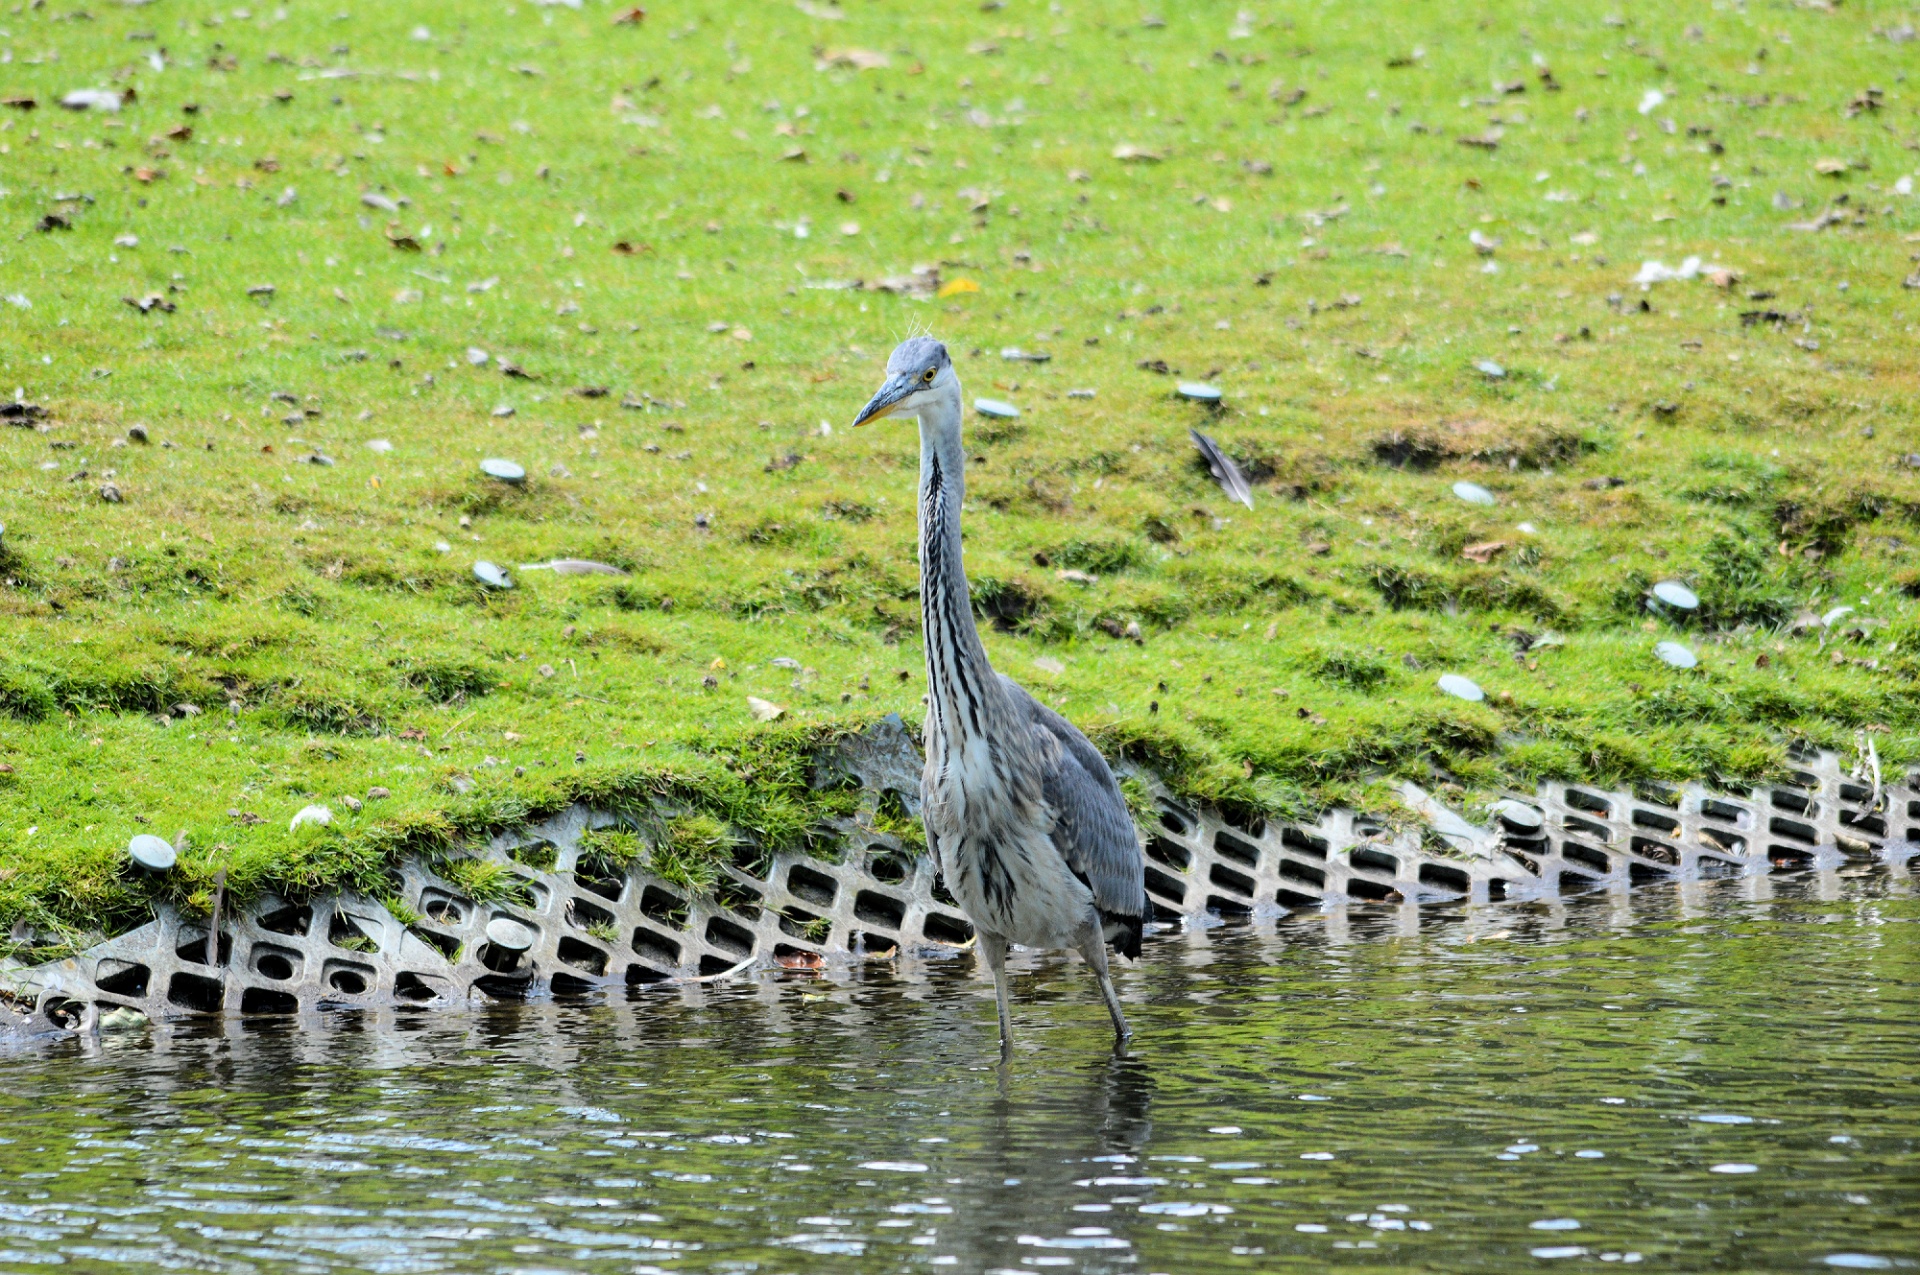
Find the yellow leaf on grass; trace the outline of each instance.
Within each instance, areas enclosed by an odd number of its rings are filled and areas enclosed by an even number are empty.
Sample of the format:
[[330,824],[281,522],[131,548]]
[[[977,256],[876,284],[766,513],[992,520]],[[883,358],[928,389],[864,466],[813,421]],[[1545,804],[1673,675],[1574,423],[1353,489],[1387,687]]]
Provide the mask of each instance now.
[[958,277],[948,281],[940,286],[936,295],[940,298],[944,298],[965,293],[979,293],[982,289],[978,283],[970,279],[962,277]]

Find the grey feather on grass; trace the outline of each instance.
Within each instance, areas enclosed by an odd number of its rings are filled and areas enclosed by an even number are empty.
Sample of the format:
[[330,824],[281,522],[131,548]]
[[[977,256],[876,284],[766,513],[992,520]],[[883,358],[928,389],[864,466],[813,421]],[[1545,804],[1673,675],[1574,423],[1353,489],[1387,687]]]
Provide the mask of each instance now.
[[1190,435],[1214,478],[1224,492],[1231,498],[1252,509],[1253,504],[1249,485],[1235,463],[1208,436],[1190,428]]

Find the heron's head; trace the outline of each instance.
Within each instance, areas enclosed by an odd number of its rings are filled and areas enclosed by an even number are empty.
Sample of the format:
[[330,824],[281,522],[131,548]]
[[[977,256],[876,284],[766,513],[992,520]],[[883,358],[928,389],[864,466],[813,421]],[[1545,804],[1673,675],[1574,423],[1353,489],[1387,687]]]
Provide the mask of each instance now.
[[916,336],[898,345],[888,360],[887,379],[855,419],[856,427],[887,416],[918,416],[922,409],[936,400],[942,391],[952,391],[958,384],[945,345],[929,336]]

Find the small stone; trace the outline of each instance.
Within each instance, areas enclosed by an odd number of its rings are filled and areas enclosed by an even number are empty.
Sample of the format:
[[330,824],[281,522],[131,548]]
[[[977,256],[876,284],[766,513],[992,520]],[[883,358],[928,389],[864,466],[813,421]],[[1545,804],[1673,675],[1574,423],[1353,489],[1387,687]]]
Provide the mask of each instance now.
[[118,504],[123,502],[122,494],[116,483],[108,482],[101,485],[98,492],[100,498],[104,503]]
[[1507,373],[1503,366],[1492,360],[1479,360],[1474,364],[1475,368],[1490,379],[1504,379]]
[[490,356],[487,352],[476,347],[468,347],[464,354],[469,365],[477,367],[482,366],[489,362]]
[[1458,498],[1468,503],[1485,506],[1491,506],[1497,503],[1495,496],[1485,488],[1472,482],[1460,481],[1452,485],[1452,492]]
[[348,794],[340,797],[340,803],[353,813],[359,813],[363,807],[362,800]]
[[383,786],[374,786],[367,791],[367,801],[376,801],[388,799],[391,795],[390,790]]
[[489,458],[482,461],[480,465],[481,471],[488,476],[511,485],[519,485],[525,483],[526,473],[524,467],[513,461],[500,458]]
[[1437,680],[1437,687],[1445,693],[1472,702],[1482,702],[1485,698],[1485,692],[1473,681],[1461,675],[1455,674],[1444,674]]
[[1184,382],[1177,383],[1176,392],[1178,397],[1192,401],[1212,405],[1220,403],[1223,398],[1222,390],[1209,384],[1198,382]]
[[136,424],[129,428],[127,435],[129,440],[137,444],[144,445],[148,444],[150,440],[148,431],[144,425]]
[[1683,643],[1672,641],[1662,641],[1655,646],[1655,654],[1665,663],[1678,669],[1690,669],[1696,667],[1700,661],[1694,651]]
[[1543,817],[1540,811],[1517,800],[1507,799],[1493,803],[1489,812],[1513,830],[1523,833],[1534,833],[1542,826]]
[[973,404],[976,412],[984,416],[1001,419],[1017,419],[1020,415],[1019,409],[1013,405],[1002,401],[983,398],[977,398]]
[[1692,590],[1675,580],[1663,580],[1652,586],[1651,593],[1658,601],[1682,610],[1693,610],[1699,606],[1699,598]]
[[174,846],[161,837],[149,834],[133,836],[128,845],[128,853],[133,862],[146,870],[158,872],[170,870],[176,863],[176,852]]

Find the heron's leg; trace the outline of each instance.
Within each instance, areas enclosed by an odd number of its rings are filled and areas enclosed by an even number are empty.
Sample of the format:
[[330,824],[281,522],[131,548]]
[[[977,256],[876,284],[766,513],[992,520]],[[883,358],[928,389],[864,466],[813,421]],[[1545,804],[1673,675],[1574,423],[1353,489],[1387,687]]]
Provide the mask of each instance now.
[[1110,1013],[1115,1032],[1115,1053],[1124,1054],[1131,1032],[1127,1025],[1110,973],[1103,928],[1096,913],[1079,931],[1077,945],[1078,949],[1094,972]]
[[1001,1057],[1003,1062],[1010,1061],[1012,1049],[1008,979],[1006,968],[1007,940],[980,930],[978,934],[978,949],[986,962],[994,980],[1000,1033]]

